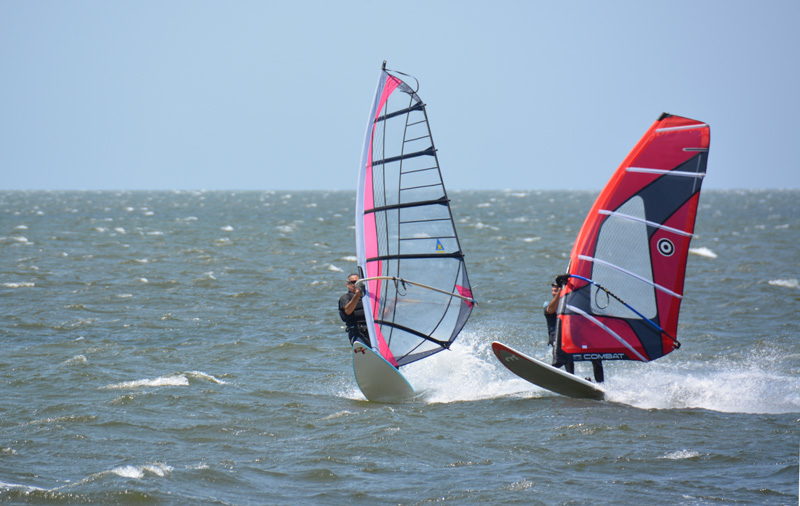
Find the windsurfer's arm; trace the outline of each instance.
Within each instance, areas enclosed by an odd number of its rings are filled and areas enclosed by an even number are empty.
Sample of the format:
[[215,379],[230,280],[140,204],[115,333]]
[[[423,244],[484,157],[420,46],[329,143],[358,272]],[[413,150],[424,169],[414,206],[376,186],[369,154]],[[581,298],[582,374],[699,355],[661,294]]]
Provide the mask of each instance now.
[[558,305],[558,303],[563,287],[560,287],[546,307],[544,312],[547,314],[552,314],[556,312]]
[[361,300],[362,294],[361,290],[357,287],[355,288],[354,296],[350,300],[344,307],[345,314],[350,315],[354,312],[359,301]]

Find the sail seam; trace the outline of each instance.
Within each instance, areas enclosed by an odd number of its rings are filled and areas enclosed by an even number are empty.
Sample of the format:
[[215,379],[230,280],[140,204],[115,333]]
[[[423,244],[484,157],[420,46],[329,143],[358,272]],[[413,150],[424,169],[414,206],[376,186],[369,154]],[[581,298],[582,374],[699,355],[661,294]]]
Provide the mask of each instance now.
[[599,320],[582,310],[574,306],[567,304],[566,308],[587,319],[605,331],[633,353],[642,361],[647,362],[648,360],[643,356],[624,339],[611,329]]
[[681,299],[683,296],[665,287],[647,279],[637,274],[612,263],[597,258],[584,255],[578,255],[579,259],[592,262],[610,267],[618,271],[635,278],[654,287],[655,288],[676,298]]
[[422,139],[431,137],[429,135],[426,135],[422,136],[404,140],[405,143],[411,142]]
[[432,167],[429,167],[425,168],[410,170],[401,172],[402,175],[410,174],[420,172],[438,169],[437,165]]
[[431,219],[409,220],[401,221],[398,223],[402,224],[423,223],[436,222],[441,221],[448,222],[451,220],[448,218],[431,218]]
[[434,187],[439,186],[443,186],[442,183],[435,183],[433,184],[423,185],[411,187],[404,188],[400,188],[400,191],[405,191],[423,188]]
[[678,229],[664,225],[631,215],[602,209],[597,212],[603,215],[618,217],[646,224],[649,226],[672,232],[676,234],[688,237],[693,237],[694,234]]

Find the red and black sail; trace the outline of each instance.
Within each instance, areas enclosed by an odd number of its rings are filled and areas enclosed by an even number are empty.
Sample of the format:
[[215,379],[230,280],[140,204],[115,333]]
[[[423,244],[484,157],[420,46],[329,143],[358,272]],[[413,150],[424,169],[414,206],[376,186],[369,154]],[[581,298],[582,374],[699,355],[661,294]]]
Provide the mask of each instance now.
[[673,351],[678,345],[676,335],[688,252],[693,233],[701,186],[706,172],[710,135],[710,127],[700,121],[664,113],[648,130],[615,172],[596,200],[584,222],[570,255],[569,280],[559,307],[559,331],[562,349],[576,360],[605,359],[654,360]]

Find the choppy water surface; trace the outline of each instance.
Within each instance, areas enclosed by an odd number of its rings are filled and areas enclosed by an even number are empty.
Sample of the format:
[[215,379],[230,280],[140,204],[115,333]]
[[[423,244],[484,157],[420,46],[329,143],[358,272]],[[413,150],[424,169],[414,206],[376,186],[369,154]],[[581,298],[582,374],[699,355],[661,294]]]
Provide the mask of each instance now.
[[405,368],[408,379],[426,394],[413,403],[393,405],[365,402],[353,379],[347,340],[334,309],[346,274],[354,269],[353,192],[0,192],[0,386],[0,500],[10,502],[292,504],[542,503],[797,504],[798,492],[799,351],[800,277],[800,191],[708,192],[703,196],[689,267],[679,333],[683,348],[651,364],[613,362],[605,365],[610,402],[580,401],[553,395],[514,377],[493,358],[487,344],[498,339],[540,358],[548,356],[541,307],[552,275],[564,269],[569,247],[595,195],[588,192],[452,192],[453,207],[479,305],[454,349]]

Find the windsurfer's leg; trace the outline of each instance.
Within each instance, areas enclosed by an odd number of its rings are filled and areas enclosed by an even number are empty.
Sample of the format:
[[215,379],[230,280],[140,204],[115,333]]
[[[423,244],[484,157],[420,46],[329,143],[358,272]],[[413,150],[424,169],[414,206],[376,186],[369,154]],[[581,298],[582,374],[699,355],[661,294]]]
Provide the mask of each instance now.
[[604,382],[604,372],[602,362],[601,360],[592,360],[592,362],[594,373],[595,382],[600,383]]
[[574,374],[574,362],[570,357],[564,361],[566,362],[564,363],[566,372],[571,373],[569,374]]
[[356,328],[351,327],[347,329],[348,336],[351,346],[356,340],[360,340],[360,333],[359,333],[357,328]]

